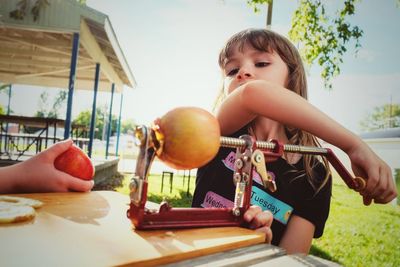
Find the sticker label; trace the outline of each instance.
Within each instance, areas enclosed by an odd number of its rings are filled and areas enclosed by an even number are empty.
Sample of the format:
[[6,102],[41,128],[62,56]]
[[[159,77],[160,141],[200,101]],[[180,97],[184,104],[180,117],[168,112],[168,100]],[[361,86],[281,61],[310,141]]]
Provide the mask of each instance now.
[[[255,186],[252,187],[251,202],[252,205],[256,205],[261,207],[263,211],[268,210],[272,213],[274,218],[280,222],[286,225],[292,213],[293,209],[292,207],[268,194],[268,193],[262,190]],[[208,191],[206,195],[202,204],[200,205],[204,208],[231,208],[234,206],[234,202],[211,191]]]
[[[275,198],[266,192],[262,190],[255,186],[252,187],[251,202],[252,205],[257,205],[261,207],[263,211],[268,210],[272,213],[275,220],[277,220],[286,225],[293,211],[293,208],[285,203]],[[209,190],[206,195],[204,200],[201,206],[205,208],[231,208],[234,206],[234,202],[219,195]],[[223,164],[230,170],[234,171],[234,167],[236,156],[236,152],[230,152],[226,158],[222,160]],[[257,172],[253,169],[253,180],[257,183],[262,186],[261,178]],[[267,171],[273,178],[275,178],[275,173]]]
[[204,199],[204,202],[200,205],[204,208],[232,208],[234,205],[234,203],[228,199],[225,198],[211,191],[208,191]]
[[291,214],[292,214],[293,208],[285,203],[275,198],[264,191],[255,186],[252,186],[251,204],[256,205],[261,207],[263,211],[268,209],[273,215],[274,219],[275,219],[286,225],[289,219]]
[[[234,152],[230,152],[227,157],[223,160],[222,161],[225,166],[229,169],[233,171],[234,171],[234,165],[236,158],[236,153]],[[262,185],[262,181],[261,178],[257,172],[253,169],[253,181],[261,185]],[[268,173],[275,177],[275,175],[271,172],[268,171]]]

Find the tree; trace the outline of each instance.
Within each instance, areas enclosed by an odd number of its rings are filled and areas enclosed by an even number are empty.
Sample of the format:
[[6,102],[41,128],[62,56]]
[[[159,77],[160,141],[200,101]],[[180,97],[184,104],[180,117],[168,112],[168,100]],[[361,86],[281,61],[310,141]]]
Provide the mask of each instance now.
[[[4,93],[5,94],[6,94],[8,98],[10,98],[12,94],[10,90],[9,89],[11,85],[9,84],[0,83],[0,94]],[[7,114],[7,109],[9,108],[6,108],[1,105],[0,106],[0,114]],[[10,108],[9,113],[10,114],[14,113],[13,112]]]
[[400,104],[386,104],[379,107],[375,107],[372,113],[368,114],[364,120],[360,122],[360,127],[361,125],[362,130],[369,131],[373,130],[389,128],[400,127]]
[[[50,5],[48,1],[49,0],[37,0],[31,3],[31,1],[29,0],[20,0],[17,4],[17,8],[9,13],[9,16],[17,20],[23,20],[26,14],[28,8],[33,16],[35,21],[38,19],[39,15],[40,9],[42,9],[49,5]],[[33,3],[32,7],[28,6]]]
[[49,104],[48,103],[49,95],[47,91],[43,91],[40,96],[39,105],[39,109],[34,116],[38,117],[53,118],[58,118],[60,109],[63,105],[66,99],[67,95],[67,91],[65,90],[60,90],[57,95],[53,98],[52,105],[50,109],[48,109]]
[[[40,11],[40,10],[45,8],[45,7],[50,5],[49,0],[19,0],[21,1],[17,2],[17,6],[15,10],[12,10],[9,14],[10,17],[15,19],[18,20],[23,20],[26,15],[27,11],[31,10],[30,11],[30,12],[33,16],[35,22],[39,17]],[[77,0],[78,3],[82,5],[86,5],[86,0]]]
[[123,121],[122,122],[121,129],[121,133],[127,134],[128,133],[133,133],[134,130],[136,126],[136,124],[133,119],[128,119]]
[[4,91],[9,88],[9,84],[4,84],[0,83],[0,92]]
[[[108,119],[107,105],[102,107],[97,107],[96,110],[96,117],[95,132],[94,137],[97,139],[103,139],[103,132],[108,129],[104,129],[105,125],[105,123]],[[80,112],[77,117],[73,120],[73,124],[84,125],[85,125],[89,126],[91,121],[91,110],[87,110]],[[112,114],[111,135],[117,131],[117,125],[118,121],[116,116]]]
[[[292,16],[292,24],[289,33],[289,37],[293,42],[297,42],[301,45],[300,52],[305,63],[311,65],[317,62],[322,68],[321,76],[324,81],[325,88],[332,89],[332,79],[340,74],[340,64],[343,63],[343,55],[347,50],[346,46],[353,40],[355,41],[355,47],[357,51],[361,46],[360,40],[364,31],[357,26],[352,26],[347,19],[355,13],[355,4],[359,0],[344,0],[343,7],[338,9],[333,17],[328,16],[325,6],[321,0],[300,0],[297,8]],[[247,0],[247,3],[254,8],[255,12],[259,11],[258,5],[272,3],[272,0]]]
[[[73,121],[73,124],[84,125],[90,125],[91,117],[91,111],[89,110],[84,110],[86,111],[81,111]],[[99,112],[100,111],[96,110],[96,119]],[[97,125],[96,123],[96,127],[97,128]],[[96,129],[96,131],[98,130]]]
[[[7,84],[1,84],[0,82],[0,93],[1,93],[5,92],[9,85]],[[3,106],[1,104],[0,107],[0,115],[1,115],[5,114],[5,110]]]

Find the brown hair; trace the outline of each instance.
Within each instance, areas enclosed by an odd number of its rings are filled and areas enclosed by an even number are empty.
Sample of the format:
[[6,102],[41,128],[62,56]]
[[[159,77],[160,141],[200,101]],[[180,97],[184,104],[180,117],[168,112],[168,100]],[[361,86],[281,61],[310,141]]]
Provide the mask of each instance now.
[[[275,51],[287,65],[288,69],[288,81],[286,85],[287,89],[292,91],[306,99],[307,99],[307,84],[305,70],[300,56],[295,46],[286,38],[272,31],[265,29],[246,29],[232,36],[227,42],[219,55],[219,65],[223,70],[227,61],[232,55],[237,47],[241,52],[245,45],[249,45],[258,51],[267,52]],[[285,130],[290,144],[309,146],[321,146],[316,137],[305,131],[285,125]],[[317,162],[317,157],[312,155],[304,155],[303,160],[305,171],[310,183],[317,193],[322,188],[327,181],[330,174],[329,165],[326,159],[322,157],[322,161],[328,173],[322,183],[317,181],[314,176],[312,169]],[[224,87],[217,98],[215,105],[216,107],[225,97]]]

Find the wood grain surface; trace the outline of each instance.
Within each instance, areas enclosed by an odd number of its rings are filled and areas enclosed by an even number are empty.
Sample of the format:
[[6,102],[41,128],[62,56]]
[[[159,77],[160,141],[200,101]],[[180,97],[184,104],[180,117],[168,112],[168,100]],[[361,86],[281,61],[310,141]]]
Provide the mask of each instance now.
[[260,243],[264,242],[264,235],[244,228],[230,227],[186,229],[176,230],[136,231],[126,216],[129,202],[129,197],[116,192],[108,191],[96,191],[87,193],[47,193],[15,195],[32,198],[44,202],[44,207],[37,209],[36,218],[30,222],[0,225],[0,252],[1,266],[104,266],[131,265],[150,266],[170,263],[195,257]]

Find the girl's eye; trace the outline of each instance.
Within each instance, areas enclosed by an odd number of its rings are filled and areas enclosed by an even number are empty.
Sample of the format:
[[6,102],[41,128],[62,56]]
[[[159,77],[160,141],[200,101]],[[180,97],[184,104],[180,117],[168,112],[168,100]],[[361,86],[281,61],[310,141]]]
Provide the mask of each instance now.
[[227,74],[227,76],[232,76],[237,74],[239,69],[237,68],[230,70]]
[[271,63],[267,62],[258,62],[254,65],[257,67],[265,67],[269,65]]

